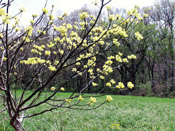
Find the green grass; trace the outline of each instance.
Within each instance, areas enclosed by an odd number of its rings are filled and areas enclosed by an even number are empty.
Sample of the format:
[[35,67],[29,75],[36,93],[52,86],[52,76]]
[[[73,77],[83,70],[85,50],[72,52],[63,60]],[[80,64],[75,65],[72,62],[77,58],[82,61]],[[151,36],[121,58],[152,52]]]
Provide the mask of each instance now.
[[[118,129],[111,129],[111,124],[120,124],[121,131],[175,131],[175,99],[162,98],[146,97],[124,96],[112,96],[114,100],[110,103],[107,103],[99,108],[95,110],[85,111],[80,110],[60,109],[35,117],[29,119],[25,119],[24,124],[26,130],[33,131],[61,131],[59,130],[68,131],[113,131]],[[4,114],[0,114],[0,131],[6,131],[4,130],[10,131],[12,130],[8,123],[8,117]],[[106,97],[97,98],[97,102],[100,101],[104,101]],[[29,112],[33,112],[45,107],[44,107],[39,107]],[[69,93],[61,93],[64,97],[69,95]]]

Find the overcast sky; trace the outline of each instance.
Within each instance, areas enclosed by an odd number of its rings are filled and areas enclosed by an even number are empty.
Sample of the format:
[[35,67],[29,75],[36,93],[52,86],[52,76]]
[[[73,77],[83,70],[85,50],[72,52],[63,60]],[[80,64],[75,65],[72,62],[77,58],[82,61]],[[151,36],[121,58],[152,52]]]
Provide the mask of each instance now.
[[[24,7],[25,7],[26,11],[23,16],[22,18],[22,22],[27,24],[27,21],[32,18],[31,17],[32,14],[40,14],[41,11],[45,4],[45,0],[14,0],[16,1],[12,4],[11,13],[17,12],[19,8]],[[48,9],[52,7],[51,6],[53,3],[55,6],[55,11],[59,11],[69,13],[74,10],[81,8],[81,7],[86,4],[89,5],[95,0],[49,0],[47,7]],[[156,0],[112,0],[112,1],[109,5],[113,7],[124,8],[129,9],[134,7],[134,5],[137,5],[141,7],[145,6],[149,6],[154,4]]]

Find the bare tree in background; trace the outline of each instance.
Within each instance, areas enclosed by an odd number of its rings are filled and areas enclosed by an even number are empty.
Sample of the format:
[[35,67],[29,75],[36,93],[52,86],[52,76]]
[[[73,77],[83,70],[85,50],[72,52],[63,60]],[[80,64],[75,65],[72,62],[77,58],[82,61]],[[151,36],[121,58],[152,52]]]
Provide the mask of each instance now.
[[[97,80],[107,78],[110,73],[112,73],[115,68],[112,61],[116,61],[122,65],[123,59],[116,51],[116,56],[111,56],[105,55],[106,57],[101,64],[101,66],[97,67],[98,63],[97,56],[104,54],[107,51],[115,46],[120,46],[119,42],[120,38],[124,39],[128,37],[127,30],[123,29],[120,25],[128,24],[128,22],[141,21],[142,17],[137,13],[137,9],[132,9],[128,14],[127,19],[121,19],[119,15],[115,15],[109,14],[107,24],[102,26],[97,25],[98,20],[103,9],[111,0],[101,0],[100,3],[94,3],[98,8],[99,12],[96,17],[85,12],[80,13],[80,22],[71,24],[67,23],[59,24],[66,17],[66,13],[56,19],[52,14],[54,5],[50,11],[49,11],[44,7],[40,16],[34,15],[30,25],[23,30],[20,28],[19,21],[19,16],[23,13],[24,9],[20,9],[19,13],[14,16],[9,16],[9,11],[14,0],[9,0],[5,2],[2,0],[0,2],[0,16],[2,20],[0,24],[0,96],[2,104],[4,108],[1,112],[5,110],[7,111],[10,118],[10,125],[17,131],[25,130],[22,124],[23,119],[33,117],[60,108],[90,110],[95,109],[103,104],[112,100],[112,97],[107,96],[105,102],[92,105],[97,102],[95,96],[87,95],[83,98],[84,93],[85,93],[91,84],[91,89],[98,86]],[[58,97],[57,93],[65,90],[65,85],[74,81],[78,77],[82,77],[86,82],[82,83],[81,88],[76,94],[77,90],[76,88],[68,98]],[[119,89],[124,87],[123,82],[118,82],[113,79],[105,81],[106,88],[116,87]],[[45,106],[38,112],[30,114],[29,110],[41,106]],[[81,104],[81,101],[85,98],[90,98],[86,104]],[[64,72],[70,72],[69,76],[63,78]],[[133,88],[134,85],[130,82],[128,82],[128,88]],[[57,81],[56,85],[51,85],[52,81],[57,78]],[[48,18],[44,24],[40,24],[44,18]],[[142,36],[137,33],[136,37],[138,38]],[[49,91],[46,95],[45,91]]]

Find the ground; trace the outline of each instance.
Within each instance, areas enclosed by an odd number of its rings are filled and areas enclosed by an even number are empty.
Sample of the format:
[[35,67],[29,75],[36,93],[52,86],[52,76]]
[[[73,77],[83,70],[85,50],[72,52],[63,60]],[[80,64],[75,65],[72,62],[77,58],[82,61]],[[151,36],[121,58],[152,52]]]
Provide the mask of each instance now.
[[[121,96],[113,95],[113,101],[104,105],[99,108],[95,110],[87,111],[79,110],[61,109],[28,119],[24,121],[25,128],[30,131],[57,131],[61,130],[66,131],[111,131],[115,130],[128,131],[175,131],[175,99],[163,98],[147,97],[125,96]],[[0,131],[12,131],[8,123],[8,119],[5,115],[1,114],[0,117]],[[105,96],[97,98],[97,103],[105,100]],[[62,93],[58,96],[68,96],[70,93]],[[30,111],[33,112],[42,109],[42,106]],[[115,128],[111,128],[111,124],[120,124]]]

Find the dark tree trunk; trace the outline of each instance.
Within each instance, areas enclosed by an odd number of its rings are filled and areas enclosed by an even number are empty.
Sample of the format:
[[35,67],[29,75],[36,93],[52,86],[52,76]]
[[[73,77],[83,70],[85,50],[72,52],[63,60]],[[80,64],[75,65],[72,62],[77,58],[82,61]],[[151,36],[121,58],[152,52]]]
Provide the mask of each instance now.
[[11,125],[15,130],[16,131],[25,131],[22,127],[22,125],[20,121],[16,119],[17,120],[11,121],[10,125],[11,123]]

